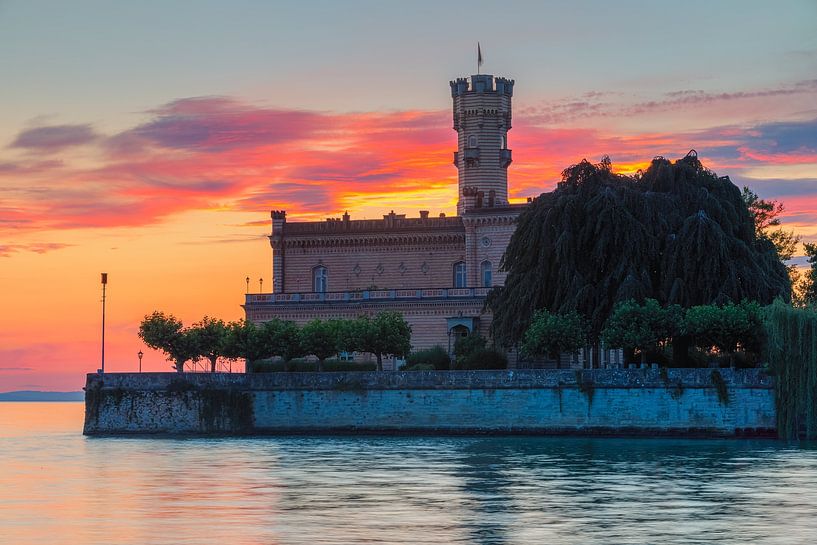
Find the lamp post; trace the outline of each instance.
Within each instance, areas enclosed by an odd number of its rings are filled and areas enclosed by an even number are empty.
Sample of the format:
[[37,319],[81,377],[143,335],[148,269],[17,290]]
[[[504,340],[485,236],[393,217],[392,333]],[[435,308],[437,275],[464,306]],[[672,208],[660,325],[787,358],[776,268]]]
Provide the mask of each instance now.
[[246,291],[247,295],[249,292],[249,288],[250,278],[248,275],[245,279],[247,288],[246,287]]
[[139,373],[143,372],[142,371],[142,359],[144,354],[143,353],[140,349],[139,352],[137,354],[139,362]]
[[101,355],[101,363],[100,374],[104,374],[105,368],[105,317],[107,273],[101,273],[102,295],[102,322]]
[[259,293],[263,293],[263,278],[259,278]]

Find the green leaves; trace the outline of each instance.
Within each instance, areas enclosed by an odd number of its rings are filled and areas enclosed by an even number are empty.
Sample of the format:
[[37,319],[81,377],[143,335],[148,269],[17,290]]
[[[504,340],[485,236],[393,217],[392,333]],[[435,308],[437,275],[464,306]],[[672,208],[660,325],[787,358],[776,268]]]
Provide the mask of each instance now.
[[162,351],[167,355],[168,360],[174,361],[177,372],[183,372],[184,363],[197,355],[196,341],[189,331],[184,329],[182,322],[174,316],[157,311],[145,316],[140,325],[138,335],[148,347]]
[[524,353],[533,356],[539,356],[546,355],[557,360],[562,352],[572,353],[587,345],[587,325],[585,321],[578,313],[574,312],[563,314],[553,314],[545,310],[540,310],[535,313],[532,321],[523,338],[521,348]]
[[597,339],[618,301],[653,299],[661,306],[677,304],[683,307],[749,299],[766,304],[779,296],[788,299],[790,292],[788,273],[770,239],[755,237],[755,221],[738,189],[728,178],[715,176],[693,154],[674,162],[658,157],[641,176],[631,177],[614,173],[609,164],[594,165],[585,161],[566,169],[556,191],[539,195],[523,213],[500,265],[508,274],[504,287],[493,289],[487,301],[494,316],[492,324],[494,339],[507,346],[521,340],[536,310],[546,309],[553,313],[577,312],[588,319],[591,339]]
[[633,300],[627,300],[616,304],[610,317],[601,333],[601,339],[608,348],[622,348],[626,350],[640,350],[643,359],[647,351],[654,349],[660,344],[668,341],[679,333],[682,326],[683,312],[680,306],[674,304],[664,309],[655,299],[646,299],[643,305]]

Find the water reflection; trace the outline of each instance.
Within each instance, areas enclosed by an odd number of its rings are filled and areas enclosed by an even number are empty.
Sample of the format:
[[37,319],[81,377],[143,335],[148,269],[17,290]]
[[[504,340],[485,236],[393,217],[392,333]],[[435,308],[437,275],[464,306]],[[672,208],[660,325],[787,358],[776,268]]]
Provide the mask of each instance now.
[[0,415],[0,542],[17,544],[50,543],[285,544],[316,543],[466,543],[498,545],[526,543],[747,543],[779,544],[814,543],[817,532],[817,452],[812,445],[796,446],[770,441],[680,440],[490,437],[477,438],[309,437],[233,439],[148,439],[82,438],[82,404],[2,404]]

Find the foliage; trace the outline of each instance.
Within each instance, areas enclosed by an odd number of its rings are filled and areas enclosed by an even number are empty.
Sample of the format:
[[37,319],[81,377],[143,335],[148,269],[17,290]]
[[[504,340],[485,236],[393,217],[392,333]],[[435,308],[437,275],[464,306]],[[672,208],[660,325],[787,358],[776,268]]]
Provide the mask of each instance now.
[[404,356],[410,352],[411,327],[399,312],[384,311],[379,313],[372,318],[361,317],[356,328],[360,352],[369,352],[375,355],[377,359],[377,370],[382,371],[382,356]]
[[209,360],[211,365],[211,372],[215,372],[218,358],[224,356],[229,340],[229,331],[224,321],[206,316],[201,321],[195,324],[189,329],[188,333],[191,337],[196,351],[196,359],[204,357]]
[[339,352],[338,345],[339,333],[342,327],[337,320],[328,320],[324,321],[316,319],[305,324],[300,332],[300,343],[305,353],[314,355],[318,360],[317,371],[322,371],[322,365],[323,361]]
[[493,313],[493,337],[508,346],[521,339],[539,308],[555,313],[577,312],[589,319],[591,339],[597,338],[617,301],[655,299],[662,306],[677,304],[683,307],[749,299],[768,304],[776,297],[790,298],[789,277],[771,240],[756,237],[754,220],[737,187],[726,177],[719,177],[705,168],[692,152],[674,163],[657,156],[643,175],[629,176],[614,173],[608,160],[596,165],[584,161],[565,170],[556,190],[539,196],[523,211],[500,266],[508,273],[504,287],[491,290],[487,303]]
[[449,370],[451,366],[451,361],[449,356],[445,349],[439,345],[431,348],[417,351],[410,354],[407,358],[405,369],[415,369],[421,366],[425,367],[430,365],[433,369],[440,370]]
[[252,372],[253,362],[271,357],[272,351],[268,344],[263,331],[259,326],[250,321],[244,320],[227,323],[227,336],[224,349],[224,356],[230,358],[244,358],[246,361],[246,366],[247,372]]
[[[268,361],[256,362],[253,367],[253,372],[258,373],[286,372],[290,371],[303,372],[313,372],[317,371],[318,362],[312,361],[306,361],[298,359],[294,359],[287,362],[283,361]],[[321,368],[323,372],[376,371],[376,364],[372,363],[359,363],[332,359],[328,359],[323,362]]]
[[455,369],[460,370],[478,370],[501,369],[506,369],[508,364],[505,354],[493,348],[479,348],[457,359],[455,363]]
[[655,299],[646,299],[643,305],[638,303],[632,299],[615,304],[612,313],[601,333],[601,338],[607,347],[614,348],[622,348],[626,350],[639,350],[641,354],[641,361],[645,364],[648,351],[657,349],[659,345],[668,341],[679,333],[683,316],[683,311],[679,305],[671,305],[663,309]]
[[521,349],[523,353],[533,356],[539,356],[546,355],[559,363],[561,352],[573,353],[587,344],[587,325],[584,319],[576,312],[571,312],[564,314],[554,314],[544,310],[535,311],[531,324],[524,334]]
[[485,349],[487,345],[487,340],[477,333],[471,333],[467,335],[458,337],[455,342],[453,351],[454,353],[455,361],[468,357],[475,351]]
[[762,350],[765,334],[763,323],[763,311],[761,306],[755,302],[744,301],[739,304],[729,303],[723,306],[711,305],[704,305],[692,307],[686,311],[683,324],[684,331],[693,338],[697,346],[704,349],[716,348],[723,353],[729,355],[730,360],[739,347],[750,352],[758,352]]
[[794,308],[781,301],[776,301],[767,309],[765,324],[768,336],[766,358],[775,377],[778,434],[784,439],[797,439],[802,429],[806,439],[817,439],[817,312],[811,309]]
[[404,366],[402,370],[409,371],[433,371],[437,369],[434,365],[426,363],[419,363],[414,365],[408,365]]
[[185,362],[197,356],[198,350],[194,339],[184,327],[181,321],[174,316],[155,310],[152,314],[145,316],[140,324],[138,335],[148,347],[165,352],[168,360],[173,361],[178,372],[183,372]]
[[802,289],[804,306],[817,306],[817,244],[813,243],[804,243],[804,248],[809,264],[809,268],[805,276],[803,290]]

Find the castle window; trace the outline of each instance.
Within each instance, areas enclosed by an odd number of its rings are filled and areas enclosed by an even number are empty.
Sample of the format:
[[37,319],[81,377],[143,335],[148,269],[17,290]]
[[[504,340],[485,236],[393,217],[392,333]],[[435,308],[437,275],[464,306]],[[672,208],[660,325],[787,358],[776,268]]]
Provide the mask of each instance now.
[[324,293],[328,291],[328,273],[326,268],[322,266],[318,266],[313,269],[313,292],[320,293]]
[[477,137],[474,135],[472,135],[468,137],[468,147],[474,148],[477,147]]
[[481,271],[482,287],[492,287],[492,263],[486,260],[481,263]]
[[466,264],[463,262],[456,262],[453,267],[453,283],[455,288],[465,288],[467,283],[466,276]]
[[503,135],[501,138],[501,149],[507,149],[507,135]]

